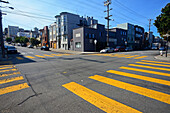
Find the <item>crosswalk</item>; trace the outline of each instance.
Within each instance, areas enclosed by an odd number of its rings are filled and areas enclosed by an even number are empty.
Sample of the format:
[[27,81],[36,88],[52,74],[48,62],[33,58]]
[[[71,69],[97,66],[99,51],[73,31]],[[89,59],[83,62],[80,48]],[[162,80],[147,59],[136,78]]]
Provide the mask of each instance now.
[[[14,65],[10,64],[8,65],[0,65],[0,96],[6,94],[21,90],[29,87],[30,86],[26,83],[22,83],[18,82],[23,80],[24,82],[24,77],[20,75],[22,74],[19,72],[18,71],[15,67]],[[9,84],[7,83],[13,83],[18,85],[16,85],[9,86]]]
[[[44,54],[42,55],[37,55],[25,56],[26,58],[30,59],[43,58],[50,58],[57,57],[66,56],[75,55],[73,54]],[[20,57],[16,57],[17,60],[24,60],[24,58]]]
[[89,54],[89,55],[102,56],[115,57],[120,58],[124,58],[131,59],[129,58],[137,59],[141,59],[149,57],[147,56],[134,55],[130,54]]
[[[145,60],[141,60],[139,65],[139,61],[132,64],[128,64],[127,66],[122,66],[117,69],[113,70],[107,70],[106,73],[113,76],[111,78],[107,76],[103,75],[98,75],[98,74],[88,77],[88,79],[95,80],[92,82],[97,82],[106,84],[107,85],[115,87],[123,90],[143,97],[148,97],[145,99],[155,100],[159,103],[163,103],[169,105],[170,105],[170,94],[168,94],[164,92],[162,92],[158,89],[151,89],[147,87],[146,87],[145,83],[151,83],[157,85],[161,87],[162,85],[170,88],[170,83],[169,79],[170,75],[170,67],[169,69],[170,63],[168,62],[162,62]],[[96,89],[90,89],[78,83],[74,82],[70,82],[63,85],[61,85],[69,91],[102,110],[106,112],[117,112],[136,113],[140,113],[145,112],[139,109],[141,108],[137,108],[131,105],[131,106],[124,104],[125,102],[121,103],[118,99],[110,98],[98,92],[92,91]],[[115,78],[114,76],[118,76],[122,77],[131,78],[135,81],[137,82],[134,83],[129,82],[127,81],[123,81]],[[141,85],[143,86],[136,84],[138,83],[137,81],[144,81],[144,85]],[[165,78],[160,78],[163,76]],[[148,76],[151,75],[153,76]]]

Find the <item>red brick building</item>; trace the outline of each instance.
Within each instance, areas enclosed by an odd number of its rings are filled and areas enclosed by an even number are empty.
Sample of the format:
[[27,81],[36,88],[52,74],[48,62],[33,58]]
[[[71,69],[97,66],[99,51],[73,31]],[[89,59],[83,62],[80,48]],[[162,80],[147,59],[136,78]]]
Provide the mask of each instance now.
[[49,33],[48,26],[46,26],[40,31],[42,32],[41,41],[41,46],[45,46],[49,47]]

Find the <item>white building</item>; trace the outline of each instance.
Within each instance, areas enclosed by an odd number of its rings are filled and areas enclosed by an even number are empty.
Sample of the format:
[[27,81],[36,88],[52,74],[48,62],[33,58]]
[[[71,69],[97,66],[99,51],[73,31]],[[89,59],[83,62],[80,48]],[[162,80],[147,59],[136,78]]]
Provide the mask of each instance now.
[[[70,40],[73,39],[73,29],[77,28],[81,26],[90,26],[90,25],[98,23],[98,21],[93,19],[93,17],[91,18],[89,17],[85,18],[81,17],[78,15],[66,12],[62,12],[61,14],[60,12],[60,15],[55,16],[56,20],[56,45],[57,47],[55,48],[60,49],[69,50],[70,48]],[[53,32],[51,35],[53,34],[54,36]],[[54,29],[53,31],[55,31]]]
[[[57,41],[56,32],[56,28],[57,24],[55,23],[54,23],[50,25],[49,28],[49,36],[50,48],[57,49]],[[59,48],[59,47],[58,46],[58,48]]]
[[17,35],[19,37],[23,37],[30,38],[30,33],[28,32],[18,32]]
[[19,27],[17,26],[9,26],[8,24],[8,37],[11,37],[13,42],[14,40],[14,39],[17,35],[17,34],[19,31]]

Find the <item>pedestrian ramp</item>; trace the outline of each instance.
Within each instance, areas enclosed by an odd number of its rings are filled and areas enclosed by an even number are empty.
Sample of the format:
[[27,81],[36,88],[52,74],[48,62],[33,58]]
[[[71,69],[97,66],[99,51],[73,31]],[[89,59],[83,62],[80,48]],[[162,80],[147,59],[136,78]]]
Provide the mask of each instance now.
[[[9,65],[0,65],[0,96],[6,94],[22,90],[23,89],[28,88],[29,86],[25,81],[23,75],[22,77],[20,72],[18,72],[18,71],[15,67],[15,66],[11,64]],[[14,84],[16,85],[9,85],[9,83]]]
[[[141,63],[137,62],[132,64],[128,64],[127,66],[122,66],[118,68],[120,69],[114,70],[111,69],[104,72],[107,75],[102,75],[96,74],[92,76],[91,76],[87,78],[94,81],[92,82],[97,82],[99,83],[106,84],[106,87],[111,86],[114,88],[116,88],[120,89],[120,95],[122,90],[123,91],[139,96],[139,98],[144,98],[151,101],[154,100],[158,103],[170,105],[170,93],[163,92],[158,89],[154,88],[147,87],[147,83],[151,83],[159,86],[160,87],[164,86],[169,88],[170,90],[170,83],[169,79],[170,75],[170,63],[166,62],[151,61],[145,60],[141,60]],[[96,89],[91,89],[76,82],[71,82],[63,85],[62,86],[72,93],[83,99],[91,104],[104,111],[104,112],[115,113],[119,112],[132,113],[140,113],[145,112],[142,109],[134,107],[128,103],[127,102],[123,102],[118,99],[114,99],[114,95],[112,98],[106,97],[108,96],[104,94],[99,92],[93,91]],[[135,81],[139,81],[133,83],[128,81],[127,79],[123,81],[115,78],[117,78],[113,76],[115,76],[132,79]],[[136,84],[140,81],[144,81],[142,85]]]
[[149,57],[147,56],[136,55],[128,54],[89,54],[89,55],[102,56],[112,57],[119,58],[124,58],[131,59],[129,58],[133,59],[131,58],[136,59],[141,59]]

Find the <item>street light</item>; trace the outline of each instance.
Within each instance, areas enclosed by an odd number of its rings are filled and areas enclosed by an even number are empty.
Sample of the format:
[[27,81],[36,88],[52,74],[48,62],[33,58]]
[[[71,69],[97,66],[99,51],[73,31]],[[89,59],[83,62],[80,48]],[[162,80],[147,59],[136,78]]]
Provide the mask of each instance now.
[[96,48],[97,40],[95,38],[94,42],[95,46],[95,51],[96,53]]

